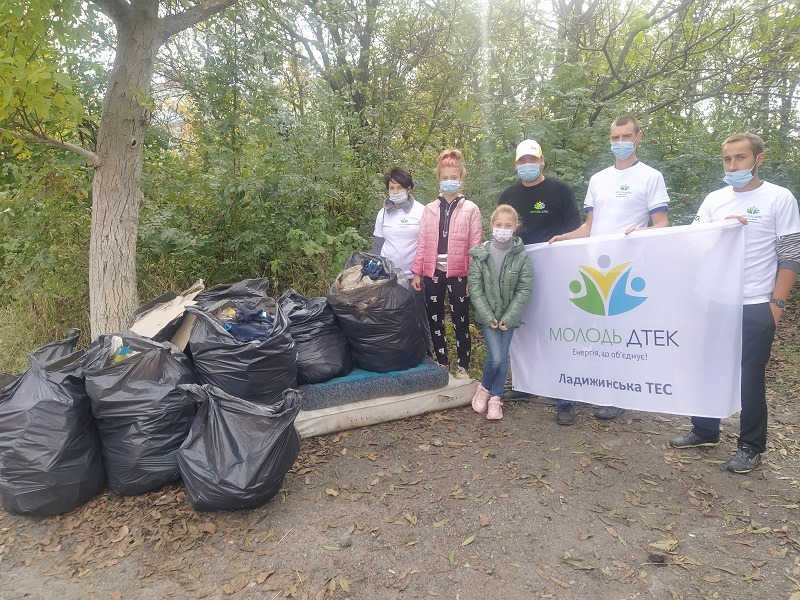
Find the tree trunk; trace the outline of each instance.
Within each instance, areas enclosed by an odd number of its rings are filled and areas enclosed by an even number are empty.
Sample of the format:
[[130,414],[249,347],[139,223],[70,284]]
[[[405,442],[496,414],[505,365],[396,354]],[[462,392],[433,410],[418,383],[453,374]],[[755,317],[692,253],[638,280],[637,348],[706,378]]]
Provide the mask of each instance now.
[[142,194],[140,187],[143,157],[143,143],[149,120],[148,102],[155,54],[161,42],[156,9],[158,3],[152,3],[152,10],[141,7],[131,11],[128,18],[117,26],[117,51],[103,108],[97,140],[97,153],[102,164],[95,172],[92,190],[93,196],[89,264],[90,322],[92,339],[102,334],[121,331],[128,328],[137,305],[136,268],[136,245],[138,229],[138,215]]

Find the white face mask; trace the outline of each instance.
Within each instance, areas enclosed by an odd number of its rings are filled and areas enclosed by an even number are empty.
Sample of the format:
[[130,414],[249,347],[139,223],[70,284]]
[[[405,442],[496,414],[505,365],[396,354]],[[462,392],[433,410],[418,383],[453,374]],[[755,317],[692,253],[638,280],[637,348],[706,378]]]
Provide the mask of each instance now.
[[395,204],[400,204],[407,200],[408,196],[407,192],[404,191],[397,194],[389,194],[388,197],[389,201]]
[[513,236],[514,233],[512,229],[503,228],[497,227],[493,227],[492,231],[494,239],[499,242],[502,243],[509,241]]

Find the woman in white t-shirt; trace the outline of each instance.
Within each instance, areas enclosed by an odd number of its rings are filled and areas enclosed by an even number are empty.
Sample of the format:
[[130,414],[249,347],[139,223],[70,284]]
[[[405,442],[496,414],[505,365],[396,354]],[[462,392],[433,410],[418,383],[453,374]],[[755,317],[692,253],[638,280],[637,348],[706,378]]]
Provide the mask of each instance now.
[[374,239],[371,252],[389,259],[395,267],[403,271],[410,280],[413,276],[409,269],[417,250],[417,237],[424,208],[412,195],[413,183],[412,176],[405,169],[394,167],[384,177],[388,195],[377,215],[374,231]]

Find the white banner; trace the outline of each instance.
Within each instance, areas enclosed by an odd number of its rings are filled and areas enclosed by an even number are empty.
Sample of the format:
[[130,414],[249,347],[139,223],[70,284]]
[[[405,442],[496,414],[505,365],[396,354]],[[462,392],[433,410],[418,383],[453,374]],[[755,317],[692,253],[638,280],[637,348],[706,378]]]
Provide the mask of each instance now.
[[724,418],[740,410],[740,382],[743,260],[744,246],[743,228],[736,220],[717,223],[655,229],[638,232],[527,246],[534,272],[533,294],[525,310],[524,324],[515,331],[511,348],[513,388],[536,395],[646,411]]

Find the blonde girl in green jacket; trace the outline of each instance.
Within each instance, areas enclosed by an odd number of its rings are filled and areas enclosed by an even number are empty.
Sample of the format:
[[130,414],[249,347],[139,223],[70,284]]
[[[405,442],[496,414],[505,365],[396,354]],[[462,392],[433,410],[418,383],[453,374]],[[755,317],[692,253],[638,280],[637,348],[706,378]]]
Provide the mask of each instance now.
[[479,414],[486,413],[487,420],[501,420],[503,415],[501,399],[509,362],[509,350],[514,330],[521,323],[522,313],[531,293],[533,276],[532,267],[521,239],[515,233],[519,224],[518,214],[512,206],[501,203],[491,215],[492,239],[470,250],[472,257],[468,278],[468,288],[476,319],[481,326],[488,353],[483,369],[483,375],[472,401],[472,407]]

